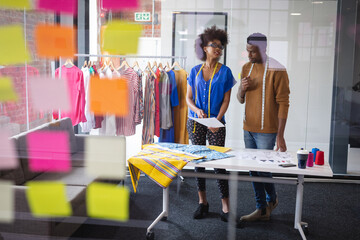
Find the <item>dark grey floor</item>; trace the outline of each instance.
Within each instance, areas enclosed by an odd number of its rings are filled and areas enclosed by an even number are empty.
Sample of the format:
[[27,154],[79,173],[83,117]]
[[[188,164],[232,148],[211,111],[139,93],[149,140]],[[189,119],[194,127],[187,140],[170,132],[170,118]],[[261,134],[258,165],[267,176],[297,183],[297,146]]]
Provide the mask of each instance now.
[[[303,221],[308,223],[310,233],[307,239],[360,239],[360,185],[354,184],[322,183],[305,183],[304,195]],[[220,221],[221,204],[215,180],[207,180],[208,198],[210,205],[210,213],[207,219],[196,220],[192,219],[192,214],[197,206],[197,196],[194,178],[185,178],[178,193],[176,181],[170,185],[170,211],[168,220],[159,223],[154,227],[155,239],[164,239],[168,240],[175,239],[205,239],[209,240],[216,239],[227,239],[227,223]],[[146,229],[162,210],[162,189],[147,177],[141,177],[137,194],[133,193],[129,179],[125,184],[130,187],[131,192],[130,205],[130,221],[125,223],[107,222],[88,221],[88,224],[83,224],[70,239],[145,239]],[[243,229],[236,229],[236,239],[301,239],[300,233],[293,228],[295,207],[296,186],[277,184],[276,188],[279,196],[279,205],[273,213],[269,222],[246,223]],[[239,182],[238,189],[238,209],[236,213],[240,216],[251,212],[256,209],[251,182]]]

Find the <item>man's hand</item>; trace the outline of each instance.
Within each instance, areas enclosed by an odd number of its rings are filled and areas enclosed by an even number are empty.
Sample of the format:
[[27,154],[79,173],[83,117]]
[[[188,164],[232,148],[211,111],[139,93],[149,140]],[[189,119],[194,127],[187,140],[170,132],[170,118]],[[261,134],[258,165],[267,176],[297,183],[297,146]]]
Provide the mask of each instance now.
[[[241,91],[244,95],[245,93],[249,87],[250,85],[250,77],[248,76],[242,79],[241,80]],[[243,97],[242,95],[241,97]]]
[[276,140],[276,151],[280,150],[281,152],[285,152],[287,149],[286,143],[284,137],[280,135],[277,135]]

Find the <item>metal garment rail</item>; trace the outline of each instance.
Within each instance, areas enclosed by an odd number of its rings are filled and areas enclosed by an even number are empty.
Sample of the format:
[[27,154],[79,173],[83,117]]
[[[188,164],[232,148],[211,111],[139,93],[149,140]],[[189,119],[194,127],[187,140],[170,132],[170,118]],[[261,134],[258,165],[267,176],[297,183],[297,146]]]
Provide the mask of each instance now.
[[154,59],[158,58],[163,59],[181,59],[183,62],[182,66],[185,67],[186,65],[186,61],[187,57],[185,56],[148,56],[130,55],[116,55],[98,54],[86,54],[76,53],[78,54],[74,54],[74,56],[81,57],[107,57],[126,58],[143,58]]

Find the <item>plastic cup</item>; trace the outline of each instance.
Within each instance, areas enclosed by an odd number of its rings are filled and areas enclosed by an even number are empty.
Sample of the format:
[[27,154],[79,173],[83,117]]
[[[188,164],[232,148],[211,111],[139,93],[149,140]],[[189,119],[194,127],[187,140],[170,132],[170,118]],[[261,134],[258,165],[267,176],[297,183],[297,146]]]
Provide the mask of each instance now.
[[318,150],[319,152],[319,149],[317,148],[312,148],[313,158],[313,162],[315,162],[316,158],[316,154]]
[[313,167],[314,161],[313,162],[314,154],[311,152],[310,151],[308,156],[307,163],[307,167]]
[[316,157],[315,164],[318,165],[324,165],[324,152],[322,151],[318,151],[316,155]]
[[303,169],[307,168],[306,167],[306,165],[309,153],[307,150],[301,150],[297,151],[298,164],[298,168]]

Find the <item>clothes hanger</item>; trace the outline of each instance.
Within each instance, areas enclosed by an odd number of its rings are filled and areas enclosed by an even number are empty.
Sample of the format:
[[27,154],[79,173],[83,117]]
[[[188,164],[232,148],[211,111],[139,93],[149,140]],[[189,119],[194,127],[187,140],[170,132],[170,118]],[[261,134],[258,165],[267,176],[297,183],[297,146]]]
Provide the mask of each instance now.
[[88,61],[88,67],[90,68],[92,65],[92,61]]
[[167,72],[171,70],[172,70],[169,64],[169,62],[166,62],[166,66],[165,67],[167,70]]
[[65,68],[70,68],[74,66],[74,65],[71,59],[69,57],[64,64],[63,66],[67,67]]
[[148,69],[152,75],[156,78],[157,77],[155,73],[152,69],[150,62],[149,61],[146,67],[146,69]]
[[175,61],[171,68],[171,69],[175,69],[173,68],[177,67],[181,70],[184,70],[186,72],[187,76],[188,74],[180,65],[177,61]]
[[119,70],[124,67],[126,67],[126,69],[129,68],[131,68],[127,62],[128,61],[124,60],[123,61],[119,68],[116,69]]
[[159,69],[163,70],[164,68],[161,62],[159,62],[158,67]]
[[86,60],[85,59],[83,66],[84,68],[87,67],[88,64]]
[[154,60],[152,68],[154,68],[154,67],[158,68],[157,62],[155,61]]
[[134,69],[136,67],[142,72],[143,72],[139,66],[138,62],[136,61],[135,61],[132,67]]

